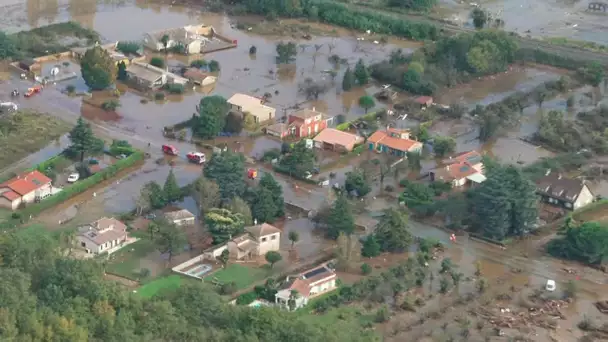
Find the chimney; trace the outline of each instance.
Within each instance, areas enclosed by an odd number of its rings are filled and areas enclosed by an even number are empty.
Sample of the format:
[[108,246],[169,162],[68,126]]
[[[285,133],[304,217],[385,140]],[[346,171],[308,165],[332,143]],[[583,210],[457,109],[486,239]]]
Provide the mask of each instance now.
[[551,173],[551,169],[547,169],[545,175],[546,176],[547,176]]

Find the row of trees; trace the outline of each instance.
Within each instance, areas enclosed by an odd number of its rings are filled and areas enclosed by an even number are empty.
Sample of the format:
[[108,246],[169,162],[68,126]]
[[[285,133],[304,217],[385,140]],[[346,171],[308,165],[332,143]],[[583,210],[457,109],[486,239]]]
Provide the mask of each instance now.
[[70,342],[94,340],[99,341],[164,341],[175,340],[198,341],[324,341],[368,341],[372,339],[371,333],[353,328],[352,322],[336,321],[330,326],[301,319],[296,315],[265,308],[253,309],[246,307],[229,305],[210,288],[201,283],[187,283],[174,291],[147,299],[124,289],[116,283],[104,280],[104,264],[93,260],[68,259],[65,255],[64,245],[49,234],[41,231],[26,230],[2,235],[0,239],[0,255],[2,262],[0,269],[0,329],[4,341],[39,341],[43,340]]

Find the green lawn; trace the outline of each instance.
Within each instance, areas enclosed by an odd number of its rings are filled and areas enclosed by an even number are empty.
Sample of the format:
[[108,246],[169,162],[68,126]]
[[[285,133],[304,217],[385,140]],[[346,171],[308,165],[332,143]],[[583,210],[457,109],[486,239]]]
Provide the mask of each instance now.
[[140,259],[146,257],[147,255],[155,250],[155,245],[149,240],[143,238],[123,248],[112,254],[111,259],[106,268],[107,272],[111,273],[131,279],[138,280],[138,273],[140,270]]
[[185,279],[182,277],[176,274],[164,277],[152,281],[140,287],[137,292],[140,296],[146,298],[150,298],[156,295],[159,291],[164,290],[175,290],[180,287]]
[[211,282],[215,278],[222,283],[226,283],[235,282],[238,290],[244,289],[256,282],[264,279],[272,274],[272,270],[265,267],[250,267],[234,263],[229,265],[224,269],[220,270],[203,279],[207,282]]

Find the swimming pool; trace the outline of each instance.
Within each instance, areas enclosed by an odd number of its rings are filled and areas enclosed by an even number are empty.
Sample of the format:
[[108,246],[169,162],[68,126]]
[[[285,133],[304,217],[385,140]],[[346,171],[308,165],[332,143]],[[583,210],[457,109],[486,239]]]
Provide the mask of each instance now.
[[268,306],[268,304],[259,300],[256,299],[251,303],[247,306],[254,308],[259,308],[264,306]]
[[200,277],[206,273],[208,273],[212,268],[211,266],[206,264],[202,264],[186,272],[189,275],[196,277]]

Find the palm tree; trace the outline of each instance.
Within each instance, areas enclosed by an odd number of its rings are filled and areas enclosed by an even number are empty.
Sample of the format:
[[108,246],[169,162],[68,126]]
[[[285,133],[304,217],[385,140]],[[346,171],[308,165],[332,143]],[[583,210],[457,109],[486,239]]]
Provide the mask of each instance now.
[[168,49],[168,45],[170,38],[167,34],[166,34],[161,37],[160,41],[163,45],[165,57],[165,66],[167,69],[168,71],[167,61]]
[[150,222],[147,228],[150,235],[150,239],[153,240],[154,238],[154,234],[157,233],[160,229],[157,223],[153,222]]

